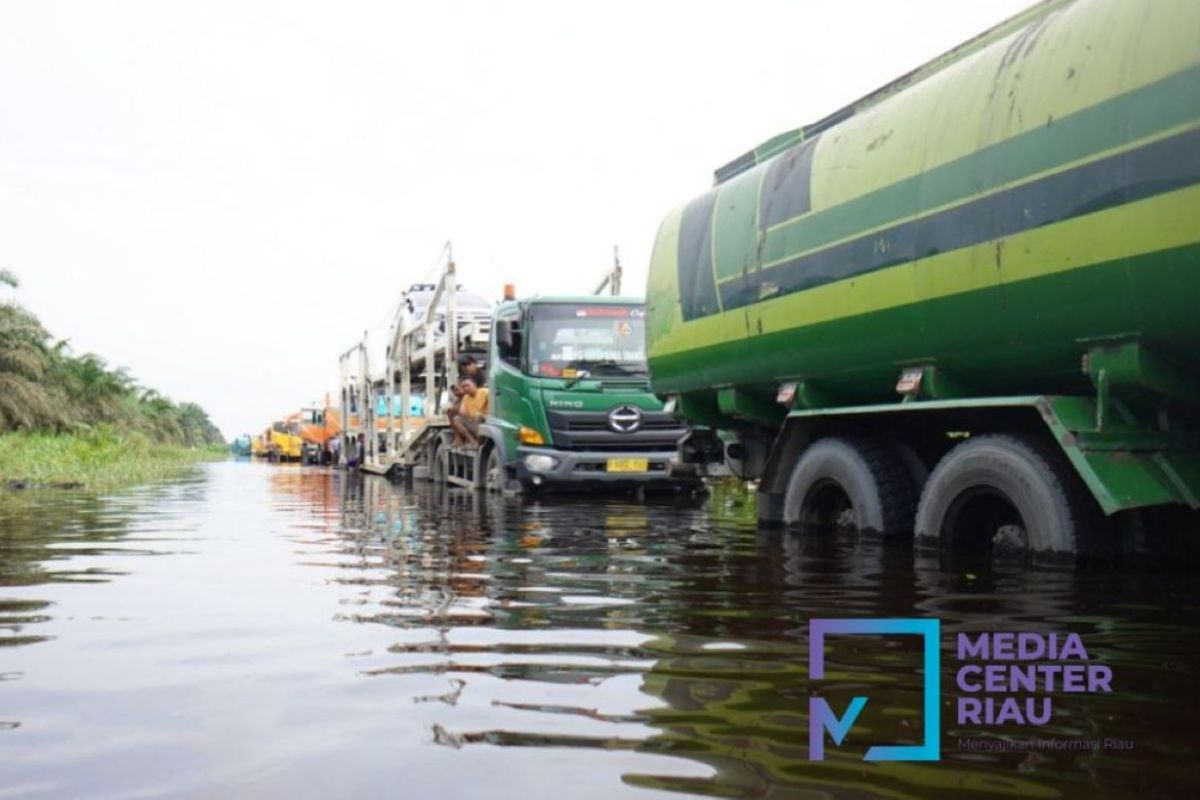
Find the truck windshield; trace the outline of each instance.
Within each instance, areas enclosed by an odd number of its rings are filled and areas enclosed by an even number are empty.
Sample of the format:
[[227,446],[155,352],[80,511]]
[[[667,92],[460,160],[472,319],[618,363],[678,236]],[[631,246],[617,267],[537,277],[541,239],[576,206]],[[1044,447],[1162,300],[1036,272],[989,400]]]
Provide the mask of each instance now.
[[532,308],[528,352],[529,370],[532,374],[554,377],[576,378],[585,373],[596,376],[646,375],[644,323],[644,309],[640,306],[565,304],[548,304]]

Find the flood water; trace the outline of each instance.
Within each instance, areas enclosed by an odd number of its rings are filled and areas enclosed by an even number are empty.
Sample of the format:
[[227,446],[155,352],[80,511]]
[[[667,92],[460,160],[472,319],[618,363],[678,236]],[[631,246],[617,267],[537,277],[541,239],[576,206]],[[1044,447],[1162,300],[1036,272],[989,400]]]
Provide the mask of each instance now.
[[[738,496],[640,503],[630,498],[501,499],[308,469],[228,462],[209,465],[177,482],[98,498],[64,491],[0,495],[0,797],[226,797],[599,798],[683,796],[812,798],[1195,797],[1200,790],[1197,724],[1200,660],[1195,579],[1190,570],[975,573],[946,571],[901,549],[757,530]],[[1112,693],[1055,694],[1053,721],[1040,727],[959,725],[953,636],[958,631],[1078,632],[1091,659],[1112,668]],[[838,714],[852,695],[869,695],[869,704],[840,747],[826,737],[825,761],[809,761],[808,621],[815,617],[935,617],[942,624],[942,760],[935,763],[862,761],[868,745],[921,740],[921,652],[903,637],[829,639],[823,689]],[[1031,736],[1068,743],[1060,749],[980,749],[982,745]]]

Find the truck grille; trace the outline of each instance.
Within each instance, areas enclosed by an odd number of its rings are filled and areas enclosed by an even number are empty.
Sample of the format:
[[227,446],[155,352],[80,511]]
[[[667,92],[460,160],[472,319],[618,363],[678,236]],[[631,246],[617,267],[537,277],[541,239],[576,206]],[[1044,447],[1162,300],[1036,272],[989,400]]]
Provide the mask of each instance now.
[[643,412],[642,422],[638,430],[626,433],[614,431],[609,425],[609,411],[549,411],[547,415],[554,446],[563,449],[582,451],[651,452],[669,452],[675,450],[680,439],[686,432],[684,424],[664,412]]

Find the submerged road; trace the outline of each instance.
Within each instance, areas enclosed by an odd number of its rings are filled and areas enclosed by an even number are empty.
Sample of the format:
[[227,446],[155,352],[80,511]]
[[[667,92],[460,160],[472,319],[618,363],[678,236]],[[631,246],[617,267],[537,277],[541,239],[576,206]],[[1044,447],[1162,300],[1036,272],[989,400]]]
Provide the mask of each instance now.
[[[744,497],[722,494],[704,500],[639,503],[626,498],[502,499],[309,469],[230,461],[205,466],[181,481],[102,497],[51,491],[0,495],[0,797],[219,797],[603,798],[656,796],[920,798],[1197,796],[1200,791],[1194,714],[1200,692],[1197,581],[1189,571],[967,572],[917,559],[907,549],[757,530]],[[968,633],[977,657],[981,632],[1077,633],[1089,659],[1112,670],[1112,692],[1056,693],[1045,725],[959,723],[959,700],[1007,698],[966,693],[957,682],[957,633]],[[940,763],[865,763],[867,746],[921,741],[922,651],[903,636],[829,640],[822,683],[809,681],[809,619],[930,617],[941,620]],[[869,703],[840,747],[826,735],[824,761],[809,761],[809,700],[818,690],[839,714],[854,695]]]

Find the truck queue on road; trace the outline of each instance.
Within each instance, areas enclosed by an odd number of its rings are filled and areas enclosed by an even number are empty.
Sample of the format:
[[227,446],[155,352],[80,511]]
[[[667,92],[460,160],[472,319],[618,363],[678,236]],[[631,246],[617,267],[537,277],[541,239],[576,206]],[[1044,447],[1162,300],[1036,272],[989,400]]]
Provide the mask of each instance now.
[[[812,125],[783,133],[716,170],[714,187],[665,216],[654,244],[645,299],[619,297],[620,265],[604,285],[612,294],[519,298],[511,291],[495,306],[463,290],[451,258],[435,284],[414,285],[398,306],[382,370],[372,371],[365,340],[342,355],[341,407],[324,409],[320,457],[381,475],[402,474],[482,490],[695,489],[701,480],[730,475],[755,484],[760,521],[910,540],[931,552],[972,551],[988,558],[1051,563],[1136,548],[1150,520],[1186,516],[1200,507],[1200,276],[1200,6],[1185,0],[1046,0]],[[255,452],[294,453],[287,421],[264,432]]]

